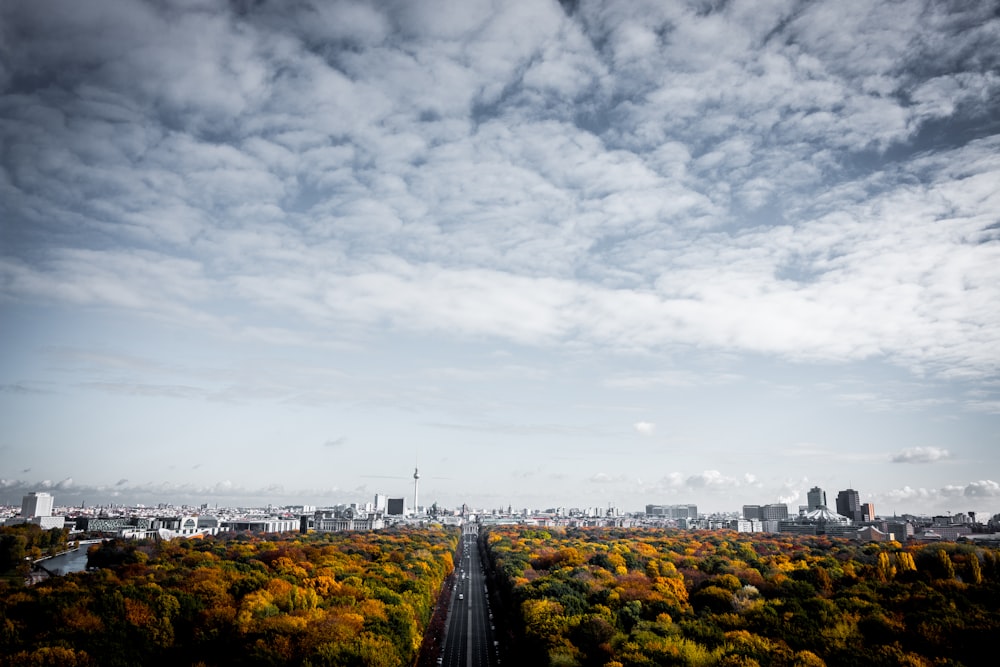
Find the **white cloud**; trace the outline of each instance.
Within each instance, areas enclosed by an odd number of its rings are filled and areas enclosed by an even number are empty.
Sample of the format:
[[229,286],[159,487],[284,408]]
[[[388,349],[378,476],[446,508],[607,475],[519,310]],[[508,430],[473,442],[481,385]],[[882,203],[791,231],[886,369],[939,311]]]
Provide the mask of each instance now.
[[659,386],[678,387],[692,387],[706,385],[712,385],[729,384],[742,379],[740,375],[713,371],[700,372],[689,370],[667,370],[653,373],[641,373],[619,374],[609,378],[606,382],[607,386],[615,388],[632,389],[647,389]]
[[[845,175],[817,199],[809,183],[830,172],[831,152],[815,148],[880,144],[912,133],[911,112],[885,91],[906,86],[899,78],[871,89],[872,64],[911,57],[880,10],[849,17],[872,41],[861,60],[842,20],[828,26],[826,5],[796,14],[776,5],[753,19],[734,9],[699,17],[683,9],[639,18],[622,6],[600,14],[581,8],[579,22],[526,3],[481,16],[468,7],[450,29],[383,11],[346,5],[365,47],[333,56],[350,78],[311,50],[314,15],[251,15],[248,31],[221,17],[197,23],[185,53],[119,64],[53,108],[50,101],[15,102],[6,132],[13,146],[8,168],[5,196],[17,212],[113,235],[118,245],[103,250],[52,247],[36,262],[0,257],[0,280],[7,296],[137,310],[201,326],[219,326],[211,312],[219,300],[236,300],[249,308],[307,318],[316,326],[371,327],[386,321],[401,331],[442,331],[546,345],[564,342],[645,350],[665,345],[704,346],[800,359],[853,360],[884,356],[901,365],[981,377],[997,367],[997,246],[972,242],[998,203],[989,185],[1000,171],[995,141],[973,143],[858,180]],[[621,90],[648,90],[627,108],[603,110],[619,124],[603,136],[537,110],[514,121],[520,83],[510,78],[510,100],[482,90],[481,74],[513,78],[526,61],[536,69],[569,55],[582,54],[575,65],[592,82],[614,78]],[[745,206],[754,210],[781,196],[788,225],[723,227]],[[949,81],[982,95],[997,83],[976,73],[932,78],[918,88],[922,100]],[[246,114],[231,142],[205,141],[200,119]],[[477,94],[499,106],[470,132],[467,123],[439,134],[449,118],[466,119]],[[768,18],[809,39],[794,50],[777,39],[758,49]],[[665,129],[672,119],[685,119],[671,142],[633,143],[653,121]],[[174,44],[152,13],[135,18],[161,51]],[[193,109],[190,126],[177,131],[143,104],[163,110]],[[485,32],[471,44],[442,42],[442,35],[473,25]],[[385,44],[393,24],[423,57]],[[596,51],[580,30],[609,36],[606,53]],[[138,101],[126,80],[158,82]],[[218,83],[229,62],[244,62],[240,77]],[[445,108],[437,101],[441,89],[465,91]],[[305,30],[304,43],[270,31],[279,23],[283,30]],[[532,29],[510,41],[525,13],[532,14]],[[663,44],[647,26],[660,22],[672,38]],[[698,153],[697,144],[723,132],[711,151]],[[438,114],[435,122],[413,117],[413,107]],[[135,245],[166,243],[159,252],[137,251]],[[56,112],[80,119],[70,131]],[[71,13],[59,25],[92,20]],[[27,13],[19,19],[40,26],[41,17]],[[600,82],[592,103],[606,104]],[[52,114],[35,113],[38,104],[49,104]]]
[[706,470],[700,473],[689,476],[684,481],[685,486],[692,489],[711,489],[715,490],[734,489],[750,486],[757,486],[756,476],[750,473],[746,473],[739,477],[731,477],[723,474],[717,470]]
[[958,499],[1000,498],[1000,483],[992,480],[980,480],[962,484],[951,484],[936,488],[916,487],[904,486],[875,496],[883,502],[893,504],[900,503],[911,504],[918,503],[928,508],[939,509],[955,509],[948,506]]
[[704,472],[692,475],[685,480],[685,484],[689,487],[697,488],[706,487],[731,486],[737,481],[732,478],[724,477],[718,470],[706,470]]
[[651,486],[650,491],[653,493],[671,493],[676,491],[684,486],[684,475],[679,472],[671,472],[664,476]]
[[606,473],[600,472],[591,476],[588,481],[592,483],[599,484],[626,483],[631,480],[625,475],[610,475]]
[[[145,317],[201,349],[200,336],[306,355],[335,348],[381,364],[374,350],[481,344],[575,362],[600,358],[606,388],[678,395],[716,385],[739,395],[744,362],[761,357],[815,369],[892,365],[926,381],[932,389],[906,391],[868,375],[833,399],[884,414],[967,410],[987,420],[998,412],[994,379],[1000,366],[1000,242],[995,223],[1000,204],[1000,140],[995,129],[997,16],[988,3],[968,6],[731,2],[707,9],[682,3],[579,2],[570,12],[551,2],[341,3],[278,9],[267,4],[242,12],[96,1],[56,12],[48,3],[0,3],[0,23],[8,27],[0,73],[0,221],[0,303],[50,309],[61,320],[101,312],[109,323]],[[209,371],[194,364],[74,369],[73,387],[122,399],[236,401],[254,397],[300,405],[372,400],[422,406],[472,403],[468,386],[514,379],[555,387],[561,373],[525,363],[498,369],[445,361],[413,373],[434,387],[374,388],[360,367],[332,378],[272,365],[268,373]],[[563,436],[602,430],[522,414],[475,416],[465,428],[501,435]],[[662,481],[657,487],[727,488],[759,483],[710,471]],[[11,377],[0,384],[4,400],[27,400],[37,380]],[[946,450],[918,447],[892,456],[899,462],[943,461]],[[107,332],[110,348],[133,344],[131,332]],[[434,414],[422,423],[451,424],[464,418]],[[637,422],[637,434],[653,435],[652,422]],[[619,360],[646,359],[638,372]],[[693,355],[726,361],[697,366]],[[833,446],[797,449],[818,456]]]
[[788,505],[796,505],[806,498],[806,491],[811,485],[810,480],[805,477],[798,479],[788,479],[784,480],[777,494],[777,502]]
[[650,436],[654,434],[656,426],[654,423],[643,421],[639,421],[632,425],[638,434],[645,436]]
[[992,480],[981,480],[969,483],[964,489],[963,494],[968,497],[1000,497],[1000,483]]
[[929,446],[925,447],[920,446],[902,450],[891,456],[891,461],[895,463],[929,463],[944,460],[951,458],[951,453],[947,449]]
[[109,485],[75,484],[71,477],[54,484],[49,480],[30,482],[22,480],[0,480],[0,488],[4,488],[13,494],[24,494],[41,488],[53,494],[57,505],[72,505],[84,500],[89,503],[100,503],[115,500],[119,502],[148,502],[152,501],[182,503],[204,498],[210,498],[233,503],[268,499],[277,500],[298,500],[335,495],[340,491],[335,488],[322,489],[314,488],[285,489],[281,484],[270,484],[258,487],[244,487],[227,480],[204,484],[158,482],[154,483],[130,483],[126,478]]

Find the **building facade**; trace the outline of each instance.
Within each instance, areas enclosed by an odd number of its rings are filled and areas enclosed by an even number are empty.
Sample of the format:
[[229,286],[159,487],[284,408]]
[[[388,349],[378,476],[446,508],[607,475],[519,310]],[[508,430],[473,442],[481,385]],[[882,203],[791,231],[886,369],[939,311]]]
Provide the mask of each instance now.
[[697,506],[693,504],[669,505],[658,505],[648,504],[646,507],[646,516],[651,518],[690,519],[696,519],[698,516]]
[[779,521],[787,518],[789,514],[787,505],[779,503],[780,504],[770,504],[764,505],[761,509],[761,519],[765,521]]
[[52,515],[54,504],[54,497],[45,492],[31,492],[23,496],[22,503],[21,516],[27,519],[31,519],[35,517],[48,517]]
[[861,505],[858,491],[849,488],[839,492],[836,501],[836,510],[838,514],[845,516],[855,521],[862,521]]
[[65,516],[52,516],[54,504],[53,496],[45,492],[30,492],[22,498],[21,513],[17,516],[7,519],[3,524],[8,525],[14,525],[28,523],[35,524],[46,530],[54,528],[62,529],[65,525]]
[[807,503],[808,511],[812,511],[817,509],[826,508],[827,504],[826,495],[824,490],[817,486],[810,489],[807,495]]
[[277,533],[294,531],[298,531],[300,527],[300,523],[299,519],[285,519],[274,517],[268,517],[264,518],[247,518],[228,520],[222,522],[221,529],[235,532],[246,531],[253,533]]
[[825,506],[798,516],[780,521],[779,526],[779,533],[839,536],[844,536],[848,533],[856,530],[849,518],[831,511]]
[[387,498],[387,509],[386,514],[392,516],[403,516],[405,513],[405,498]]
[[756,519],[762,521],[779,521],[788,518],[788,509],[787,505],[778,503],[779,504],[755,505],[743,505],[743,518],[750,520]]

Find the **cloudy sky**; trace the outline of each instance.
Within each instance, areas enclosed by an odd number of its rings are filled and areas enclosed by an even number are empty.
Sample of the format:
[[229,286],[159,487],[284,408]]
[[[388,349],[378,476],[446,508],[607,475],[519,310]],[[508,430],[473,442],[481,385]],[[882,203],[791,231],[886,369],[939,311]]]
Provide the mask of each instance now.
[[421,503],[530,507],[698,503],[703,510],[737,509],[746,502],[803,504],[808,487],[854,488],[880,512],[1000,511],[1000,43],[998,2],[547,2],[542,0],[300,3],[78,2],[0,3],[0,502],[18,502],[24,490],[49,488],[59,502],[340,502],[411,493],[414,464],[421,468]]

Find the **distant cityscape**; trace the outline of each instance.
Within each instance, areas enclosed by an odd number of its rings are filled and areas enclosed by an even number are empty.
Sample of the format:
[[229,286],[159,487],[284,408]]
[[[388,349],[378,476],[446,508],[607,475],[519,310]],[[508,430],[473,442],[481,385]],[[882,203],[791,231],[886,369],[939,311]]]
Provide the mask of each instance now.
[[806,503],[792,512],[785,503],[743,505],[740,511],[701,514],[696,504],[647,504],[643,511],[625,512],[613,506],[595,507],[503,508],[423,506],[419,504],[419,472],[415,469],[412,501],[376,492],[371,502],[343,503],[324,508],[308,504],[258,507],[214,507],[160,503],[155,506],[135,505],[56,506],[54,496],[42,490],[25,495],[20,506],[0,506],[0,517],[6,526],[31,523],[46,529],[69,529],[71,533],[127,539],[168,539],[244,531],[256,533],[371,531],[397,525],[420,525],[432,523],[458,526],[471,521],[482,525],[520,524],[542,527],[673,527],[692,530],[732,530],[742,533],[776,533],[841,537],[864,542],[890,541],[949,541],[970,540],[992,543],[1000,542],[1000,512],[985,519],[972,512],[931,516],[908,514],[879,517],[872,503],[862,503],[859,491],[851,488],[838,491],[833,509],[828,506],[826,490],[815,486],[806,493]]

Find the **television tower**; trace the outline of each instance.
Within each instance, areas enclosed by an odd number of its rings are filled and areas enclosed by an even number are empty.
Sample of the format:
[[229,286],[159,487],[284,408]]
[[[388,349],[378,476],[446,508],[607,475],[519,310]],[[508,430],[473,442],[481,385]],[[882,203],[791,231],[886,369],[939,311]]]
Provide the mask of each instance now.
[[416,466],[413,474],[414,484],[414,514],[418,514],[418,482],[420,475]]

